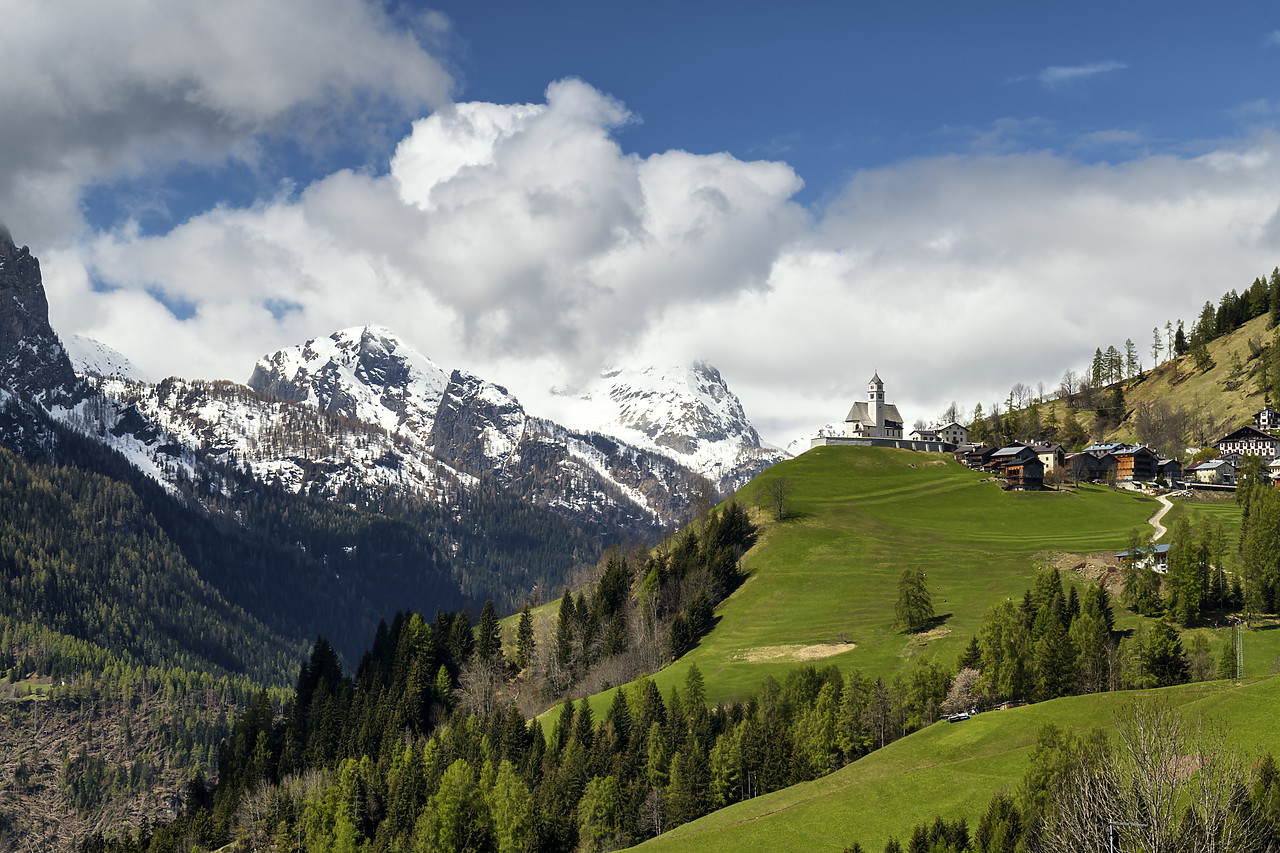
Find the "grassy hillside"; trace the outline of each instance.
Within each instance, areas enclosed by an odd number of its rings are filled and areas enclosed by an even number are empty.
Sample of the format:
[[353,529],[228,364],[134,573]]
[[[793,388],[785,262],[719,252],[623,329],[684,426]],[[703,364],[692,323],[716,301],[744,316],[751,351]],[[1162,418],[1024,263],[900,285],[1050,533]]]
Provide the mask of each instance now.
[[[1184,410],[1187,414],[1182,440],[1193,446],[1207,444],[1240,426],[1251,423],[1265,402],[1263,363],[1269,356],[1263,348],[1275,342],[1275,331],[1267,329],[1268,317],[1264,315],[1250,320],[1238,329],[1208,343],[1207,350],[1213,364],[1207,369],[1198,369],[1192,355],[1188,354],[1163,363],[1120,385],[1124,396],[1124,410],[1120,424],[1102,431],[1101,439],[1131,442],[1151,440],[1138,428],[1139,414],[1142,407],[1161,402],[1171,411]],[[1049,401],[1041,406],[1041,419],[1048,419],[1050,409],[1054,409],[1058,422],[1062,423],[1067,407],[1066,401]],[[1086,409],[1075,411],[1081,426],[1093,438],[1094,412]],[[1082,405],[1077,397],[1074,405]]]
[[[1124,546],[1130,529],[1143,526],[1159,506],[1153,500],[1103,487],[1085,487],[1076,492],[1008,493],[981,474],[958,466],[949,456],[879,448],[821,447],[769,469],[745,489],[740,499],[746,501],[756,486],[786,476],[795,485],[791,517],[779,523],[759,515],[761,541],[743,558],[749,579],[717,609],[718,624],[696,649],[654,676],[664,693],[696,663],[704,676],[708,701],[732,700],[757,690],[767,675],[780,679],[799,662],[834,663],[844,669],[889,676],[921,655],[952,663],[993,603],[1005,597],[1021,596],[1051,554],[1113,551]],[[908,566],[925,569],[938,620],[935,629],[920,635],[906,635],[892,627],[898,577]],[[612,693],[592,697],[593,712],[603,714]]]
[[1230,682],[1201,683],[1156,691],[1112,693],[1066,698],[1007,711],[984,713],[962,724],[939,723],[896,742],[824,778],[730,806],[641,845],[639,849],[658,851],[713,851],[739,849],[768,849],[776,853],[839,849],[857,839],[868,850],[881,850],[890,834],[904,841],[913,826],[940,815],[952,819],[964,814],[973,828],[993,794],[1016,783],[1025,769],[1037,733],[1045,723],[1081,728],[1113,726],[1116,711],[1137,695],[1154,696],[1179,708],[1188,717],[1199,715],[1229,721],[1229,737],[1235,746],[1249,753],[1264,751],[1280,752],[1280,732],[1273,724],[1271,713],[1280,698],[1280,679],[1269,678],[1237,685]]

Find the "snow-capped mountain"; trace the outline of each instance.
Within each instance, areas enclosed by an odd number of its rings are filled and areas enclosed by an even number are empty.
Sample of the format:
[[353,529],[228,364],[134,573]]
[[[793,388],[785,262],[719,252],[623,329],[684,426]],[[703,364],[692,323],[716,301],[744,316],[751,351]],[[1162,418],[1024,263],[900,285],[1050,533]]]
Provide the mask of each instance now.
[[438,500],[462,486],[473,485],[476,479],[439,462],[416,438],[393,433],[370,423],[349,418],[310,405],[263,395],[236,383],[193,381],[169,378],[155,385],[117,378],[91,377],[92,385],[109,399],[125,407],[130,423],[147,424],[156,436],[164,435],[170,445],[159,452],[171,454],[174,445],[233,466],[247,468],[257,480],[281,486],[292,492],[333,498],[349,490],[403,491]]
[[[114,481],[156,510],[165,523],[190,530],[201,562],[223,595],[285,631],[314,636],[323,614],[346,613],[355,628],[329,625],[325,630],[363,639],[379,617],[402,607],[466,606],[489,597],[515,607],[533,589],[557,589],[575,566],[595,559],[604,536],[493,483],[443,464],[407,426],[400,433],[311,404],[262,395],[236,383],[167,379],[155,385],[89,371],[80,377],[49,323],[38,261],[3,233],[0,241],[0,445],[34,463],[69,465]],[[387,372],[406,365],[373,335],[359,347],[351,382],[339,376],[344,393],[381,385],[388,411],[400,400]],[[235,553],[270,553],[289,578],[306,577],[307,589],[297,592],[302,608],[280,617],[255,594],[274,580],[257,570],[245,576]],[[221,542],[229,562],[200,549]],[[613,498],[596,490],[594,506],[608,505]],[[422,425],[411,416],[382,422]],[[652,530],[652,515],[640,520]]]
[[459,369],[448,374],[385,328],[367,327],[344,330],[259,359],[249,386],[262,394],[300,401],[370,423],[415,441],[443,462],[460,470],[488,476],[526,499],[585,524],[607,536],[652,537],[661,527],[686,519],[699,476],[650,441],[640,447],[531,416],[508,389]]
[[810,449],[812,438],[817,437],[840,437],[846,434],[845,424],[841,422],[831,422],[824,425],[811,435],[798,436],[786,445],[785,452],[790,456],[794,457]]
[[255,365],[249,385],[167,379],[155,385],[141,380],[126,357],[83,338],[72,344],[77,369],[51,329],[37,261],[5,235],[0,239],[0,282],[9,298],[0,300],[0,352],[6,364],[1,393],[38,404],[48,416],[121,452],[137,467],[168,488],[206,478],[220,465],[251,473],[255,479],[308,495],[332,497],[360,492],[409,493],[434,502],[478,486],[480,476],[537,507],[548,508],[604,540],[651,540],[661,529],[687,519],[694,502],[711,488],[728,491],[784,455],[764,446],[717,370],[703,363],[682,368],[611,371],[582,398],[594,415],[572,428],[529,414],[509,390],[459,369],[448,373],[383,327],[352,327],[264,357]]
[[393,332],[380,326],[352,327],[264,357],[257,362],[248,384],[254,390],[273,397],[311,404],[321,409],[429,443],[435,415],[449,380],[449,374],[429,359],[404,344]]
[[109,346],[84,336],[72,334],[61,341],[77,375],[88,375],[147,382],[152,380],[120,352]]
[[736,489],[761,470],[789,456],[784,451],[763,446],[738,397],[730,390],[716,367],[699,361],[691,365],[607,370],[578,396],[578,426],[606,433],[635,445],[666,454],[711,480],[722,493]]

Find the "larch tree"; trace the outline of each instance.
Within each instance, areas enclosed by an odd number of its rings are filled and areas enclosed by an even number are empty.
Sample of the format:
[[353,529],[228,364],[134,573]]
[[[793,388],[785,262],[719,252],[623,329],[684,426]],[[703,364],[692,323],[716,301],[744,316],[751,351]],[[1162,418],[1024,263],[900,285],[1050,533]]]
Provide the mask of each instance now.
[[911,632],[917,632],[929,624],[934,617],[934,609],[923,571],[917,568],[904,570],[898,582],[898,595],[896,604],[894,625]]

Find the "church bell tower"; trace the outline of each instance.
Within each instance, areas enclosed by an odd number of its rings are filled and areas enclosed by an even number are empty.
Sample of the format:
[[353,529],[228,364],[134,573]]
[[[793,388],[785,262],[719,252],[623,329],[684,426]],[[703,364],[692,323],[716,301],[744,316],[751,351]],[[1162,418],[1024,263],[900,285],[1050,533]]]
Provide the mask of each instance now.
[[868,413],[873,437],[884,437],[884,386],[877,370],[868,384]]

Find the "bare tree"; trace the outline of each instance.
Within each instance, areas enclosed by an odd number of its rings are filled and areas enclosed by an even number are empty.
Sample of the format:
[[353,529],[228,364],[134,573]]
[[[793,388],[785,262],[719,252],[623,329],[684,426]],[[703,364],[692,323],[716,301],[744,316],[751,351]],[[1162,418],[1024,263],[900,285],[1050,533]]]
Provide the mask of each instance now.
[[1184,851],[1198,853],[1270,851],[1271,840],[1249,806],[1249,775],[1243,755],[1227,749],[1223,727],[1200,720],[1190,723],[1171,707],[1135,700],[1119,713],[1117,740],[1098,749],[1083,749],[1068,779],[1057,786],[1054,803],[1040,841],[1044,850]]
[[953,400],[941,416],[941,420],[944,425],[959,421],[961,414],[961,407],[958,406],[957,402]]
[[638,817],[638,827],[641,832],[651,837],[662,834],[664,823],[664,810],[665,788],[659,787],[652,789],[642,802],[640,813]]
[[776,520],[782,520],[790,515],[791,507],[791,499],[795,489],[794,483],[788,477],[776,477],[770,479],[758,488],[756,494],[758,506],[768,509]]
[[1079,390],[1080,378],[1076,371],[1070,369],[1065,371],[1059,385],[1059,398],[1068,398],[1074,395]]
[[1187,434],[1188,420],[1187,409],[1172,409],[1163,399],[1140,403],[1135,407],[1133,426],[1139,441],[1174,459],[1180,459],[1187,447],[1183,437]]
[[1012,385],[1010,396],[1013,408],[1020,409],[1026,408],[1030,403],[1032,396],[1032,389],[1024,383],[1019,382]]
[[477,716],[485,717],[499,706],[500,695],[503,684],[503,672],[494,659],[482,659],[477,656],[462,669],[459,676],[459,687],[455,692],[462,707]]

